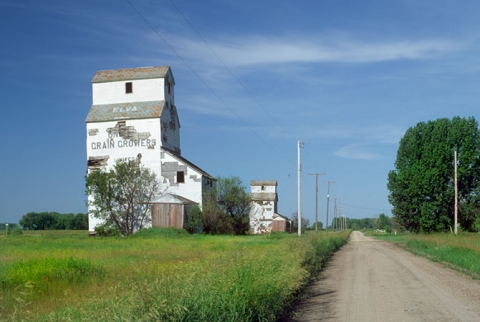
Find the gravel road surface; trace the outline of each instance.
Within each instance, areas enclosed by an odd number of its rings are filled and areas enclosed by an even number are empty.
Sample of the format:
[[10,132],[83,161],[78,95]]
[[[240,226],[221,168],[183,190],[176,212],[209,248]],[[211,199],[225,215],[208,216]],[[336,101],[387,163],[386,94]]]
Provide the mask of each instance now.
[[391,322],[400,321],[404,322],[415,321],[473,321],[480,322],[480,281],[476,280],[423,258],[414,255],[393,244],[364,236],[361,232],[356,231],[351,234],[350,242],[335,254],[322,273],[321,279],[308,289],[308,297],[297,305],[294,310],[292,322],[311,321],[387,321]]

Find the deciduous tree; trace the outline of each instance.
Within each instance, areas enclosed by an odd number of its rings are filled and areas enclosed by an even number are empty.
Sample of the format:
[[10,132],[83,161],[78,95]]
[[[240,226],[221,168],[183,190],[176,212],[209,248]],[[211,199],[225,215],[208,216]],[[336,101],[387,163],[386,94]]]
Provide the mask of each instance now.
[[464,229],[471,229],[479,209],[480,149],[480,135],[477,122],[474,117],[466,118],[455,117],[451,119],[438,119],[434,121],[422,122],[407,130],[400,143],[395,164],[395,169],[389,172],[388,178],[389,200],[393,207],[393,213],[397,222],[408,230],[420,232],[447,231],[453,226],[454,199],[454,151],[458,150],[459,222]]
[[375,228],[383,230],[386,229],[386,226],[390,227],[390,218],[383,213],[382,213],[378,216],[377,223],[377,227]]
[[250,194],[247,191],[240,178],[233,176],[228,178],[222,177],[216,178],[216,183],[213,189],[204,193],[201,213],[200,217],[202,221],[203,231],[210,234],[227,233],[233,233],[239,235],[247,234],[250,228],[249,219],[252,202]]
[[[320,221],[318,221],[317,224],[318,229],[321,230],[323,227],[323,223]],[[315,222],[311,225],[310,229],[315,230],[316,227]]]
[[242,181],[239,177],[233,176],[228,178],[223,178],[221,177],[217,178],[215,189],[218,203],[220,207],[231,219],[233,229],[235,234],[240,235],[247,234],[250,228],[249,219],[252,203],[251,195],[247,191]]
[[95,217],[101,219],[105,222],[114,226],[124,235],[130,235],[144,227],[147,223],[151,221],[150,203],[159,192],[160,185],[154,172],[142,165],[135,162],[127,162],[119,160],[110,170],[95,170],[86,176],[86,193],[88,197],[89,212]]
[[[298,229],[298,212],[294,212],[290,215],[290,219],[292,222],[292,229],[293,231],[297,231]],[[303,232],[308,228],[310,224],[310,220],[302,216],[301,221],[301,231]]]
[[220,206],[217,197],[217,193],[215,189],[204,192],[203,198],[202,209],[199,215],[203,232],[207,234],[229,234],[233,233],[232,220]]

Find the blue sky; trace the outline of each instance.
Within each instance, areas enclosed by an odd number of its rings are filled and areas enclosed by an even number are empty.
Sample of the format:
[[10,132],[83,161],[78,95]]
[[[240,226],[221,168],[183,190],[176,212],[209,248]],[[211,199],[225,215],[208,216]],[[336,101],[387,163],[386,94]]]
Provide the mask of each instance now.
[[214,176],[239,176],[248,187],[251,180],[277,180],[279,197],[278,211],[289,218],[297,209],[297,140],[305,143],[302,151],[302,214],[313,223],[315,216],[315,177],[309,174],[326,173],[319,177],[319,220],[325,222],[327,182],[331,181],[330,219],[333,213],[334,197],[347,218],[371,217],[383,213],[391,216],[386,185],[388,171],[393,169],[399,141],[407,129],[419,122],[454,116],[479,118],[480,86],[480,3],[476,1],[425,0],[357,1],[249,1],[199,1],[193,0],[131,1],[37,1],[1,0],[0,5],[0,93],[2,98],[0,135],[2,139],[0,195],[0,222],[16,222],[30,211],[85,212],[84,177],[86,169],[85,119],[91,104],[91,80],[97,70],[170,65],[176,81],[175,98],[181,124],[182,155]]

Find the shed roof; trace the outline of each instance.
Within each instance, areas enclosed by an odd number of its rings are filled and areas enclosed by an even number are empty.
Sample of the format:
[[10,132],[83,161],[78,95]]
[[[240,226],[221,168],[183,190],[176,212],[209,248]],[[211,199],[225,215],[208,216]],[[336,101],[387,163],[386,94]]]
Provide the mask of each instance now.
[[150,203],[155,204],[182,204],[186,205],[195,204],[199,204],[196,202],[181,196],[173,194],[167,193],[166,193],[151,201]]
[[290,219],[285,216],[282,215],[277,213],[274,213],[273,219],[271,220],[278,221],[290,221]]
[[154,118],[160,117],[164,106],[164,100],[159,101],[136,102],[132,103],[122,103],[108,104],[92,105],[86,119],[86,123],[94,122],[111,121],[123,119],[131,119]]
[[[114,81],[131,80],[143,79],[164,78],[170,70],[170,75],[171,73],[170,66],[154,66],[152,67],[130,68],[125,69],[109,70],[101,70],[97,72],[92,80],[92,83],[110,82]],[[173,75],[171,75],[173,82],[174,84]]]

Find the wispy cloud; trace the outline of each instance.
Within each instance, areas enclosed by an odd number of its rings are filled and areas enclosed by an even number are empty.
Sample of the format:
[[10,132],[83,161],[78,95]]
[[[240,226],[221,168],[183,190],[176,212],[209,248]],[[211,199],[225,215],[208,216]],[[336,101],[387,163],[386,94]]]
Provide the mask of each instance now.
[[[299,137],[307,141],[328,140],[333,140],[335,139],[360,141],[364,143],[373,144],[398,144],[398,143],[405,132],[405,128],[394,125],[382,125],[360,126],[349,123],[346,121],[343,123],[339,123],[324,125],[299,123],[299,125],[290,129],[294,136]],[[284,136],[282,132],[276,131],[271,131],[272,136],[276,136],[280,137]]]
[[[347,37],[340,37],[334,40],[326,39],[316,36],[304,37],[296,35],[284,37],[274,37],[258,36],[234,38],[224,42],[220,41],[210,42],[210,46],[228,66],[244,66],[260,64],[273,64],[303,62],[326,63],[362,63],[392,61],[398,60],[427,59],[462,49],[462,44],[450,40],[434,39],[420,40],[378,41],[374,42],[360,41]],[[197,57],[211,57],[211,51],[204,44],[185,39],[177,44],[183,48],[181,52],[194,53]]]
[[334,152],[335,155],[341,157],[351,159],[372,160],[380,158],[381,156],[368,150],[366,147],[359,145],[349,145],[339,149]]

